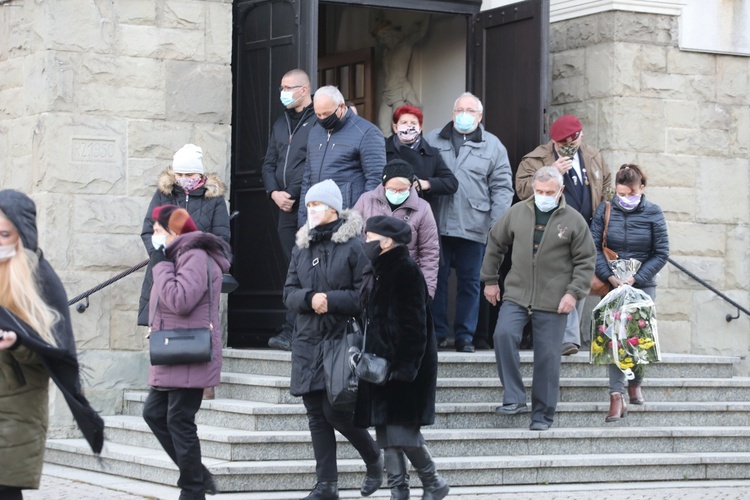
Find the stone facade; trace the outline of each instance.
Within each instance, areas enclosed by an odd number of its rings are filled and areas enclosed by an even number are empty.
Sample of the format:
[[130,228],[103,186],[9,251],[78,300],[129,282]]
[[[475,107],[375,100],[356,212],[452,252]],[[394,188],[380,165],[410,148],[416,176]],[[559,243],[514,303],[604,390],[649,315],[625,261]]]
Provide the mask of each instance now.
[[[613,11],[550,24],[551,58],[551,120],[567,112],[580,116],[584,124],[585,141],[600,148],[613,171],[623,163],[635,163],[644,167],[649,177],[646,195],[663,208],[669,224],[671,257],[743,306],[749,307],[750,189],[750,58],[683,51],[678,48],[678,18],[673,16]],[[737,310],[669,264],[659,275],[657,307],[663,351],[740,356],[747,361],[750,350],[747,315],[727,324],[724,316]],[[745,360],[738,371],[747,376],[750,364]]]
[[[157,175],[169,165],[173,152],[187,142],[203,146],[206,170],[216,172],[228,185],[230,168],[232,0],[129,0],[122,2],[94,0],[68,0],[64,2],[22,1],[0,6],[0,178],[0,186],[28,192],[38,204],[41,245],[72,297],[147,258],[139,236],[145,211],[154,192]],[[94,295],[85,314],[72,313],[89,398],[104,415],[121,411],[123,389],[144,387],[148,365],[144,349],[144,328],[135,327],[137,303],[143,274],[142,270]],[[52,433],[63,436],[73,425],[64,400],[55,392],[52,397]]]

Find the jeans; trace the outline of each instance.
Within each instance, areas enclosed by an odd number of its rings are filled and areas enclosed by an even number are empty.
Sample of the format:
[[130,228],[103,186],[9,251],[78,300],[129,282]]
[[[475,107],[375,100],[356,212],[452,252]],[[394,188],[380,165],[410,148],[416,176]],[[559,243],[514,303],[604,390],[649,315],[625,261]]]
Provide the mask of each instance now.
[[204,493],[204,471],[209,472],[202,466],[200,443],[195,422],[195,416],[201,405],[203,389],[187,389],[159,390],[151,389],[144,406],[143,417],[146,422],[165,451],[178,467],[180,474],[177,484],[184,492],[199,496]]
[[457,287],[454,328],[454,333],[456,342],[463,340],[472,341],[477,325],[479,310],[480,288],[480,273],[485,246],[484,244],[460,238],[441,236],[441,258],[438,276],[438,281],[432,308],[436,336],[438,343],[445,339],[449,336],[450,328],[448,321],[448,282],[452,266],[456,270]]
[[354,447],[359,453],[366,465],[375,464],[380,458],[380,450],[366,429],[355,427],[353,423],[353,413],[338,411],[331,406],[325,391],[316,391],[303,395],[303,402],[306,409],[316,463],[316,474],[318,482],[334,482],[338,480],[335,430],[342,434]]

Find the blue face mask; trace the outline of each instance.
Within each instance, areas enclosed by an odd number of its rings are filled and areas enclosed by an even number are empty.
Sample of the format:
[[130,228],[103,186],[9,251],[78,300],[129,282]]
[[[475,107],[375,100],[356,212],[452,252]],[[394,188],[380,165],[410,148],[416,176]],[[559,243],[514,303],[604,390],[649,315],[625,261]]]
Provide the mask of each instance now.
[[388,189],[387,188],[385,195],[389,202],[394,205],[400,205],[410,196],[410,191],[408,190],[402,192],[398,192]]
[[299,98],[295,100],[293,96],[294,92],[292,91],[281,91],[280,96],[280,100],[282,104],[286,107],[288,107],[295,103],[295,102],[299,100]]
[[454,120],[454,125],[456,129],[460,132],[464,133],[468,133],[474,130],[475,126],[475,117],[467,113],[461,113],[456,116]]
[[547,196],[535,194],[535,204],[538,209],[543,212],[548,212],[556,208],[558,204],[557,195],[553,196]]

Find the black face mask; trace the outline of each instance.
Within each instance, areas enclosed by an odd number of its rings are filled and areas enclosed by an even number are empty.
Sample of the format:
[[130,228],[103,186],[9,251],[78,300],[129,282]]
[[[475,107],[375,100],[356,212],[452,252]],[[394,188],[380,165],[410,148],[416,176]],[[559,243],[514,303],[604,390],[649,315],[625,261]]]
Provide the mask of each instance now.
[[327,117],[323,119],[319,119],[319,123],[324,129],[328,130],[332,130],[337,126],[341,119],[337,116],[338,107],[332,114]]
[[380,246],[380,240],[374,240],[369,242],[365,242],[364,247],[364,252],[367,257],[372,261],[376,259],[380,255],[382,250]]

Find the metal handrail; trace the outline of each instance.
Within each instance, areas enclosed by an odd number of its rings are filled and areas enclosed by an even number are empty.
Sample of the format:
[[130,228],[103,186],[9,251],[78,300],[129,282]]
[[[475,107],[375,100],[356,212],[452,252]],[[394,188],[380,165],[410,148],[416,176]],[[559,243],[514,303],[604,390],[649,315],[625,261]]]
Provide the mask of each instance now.
[[668,257],[667,261],[674,266],[705,287],[713,292],[721,298],[732,305],[738,310],[736,315],[727,314],[725,317],[726,321],[729,322],[740,317],[740,312],[742,312],[749,316],[750,316],[750,310],[742,306],[722,292],[715,288],[674,260],[670,257]]

